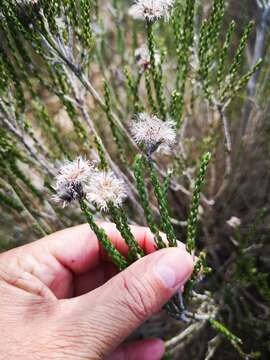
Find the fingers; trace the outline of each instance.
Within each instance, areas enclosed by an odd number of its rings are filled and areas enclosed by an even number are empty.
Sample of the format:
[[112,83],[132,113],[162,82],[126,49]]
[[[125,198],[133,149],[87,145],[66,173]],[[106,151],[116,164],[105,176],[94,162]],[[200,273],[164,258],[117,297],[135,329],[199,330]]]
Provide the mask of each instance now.
[[[103,284],[110,276],[115,274],[115,269],[111,272],[107,270],[108,260],[95,235],[87,224],[82,225],[60,231],[35,242],[9,251],[0,255],[1,261],[3,265],[12,269],[18,268],[18,270],[31,274],[44,284],[58,298],[66,298],[85,293]],[[136,226],[131,226],[131,230],[139,244],[147,254],[155,251],[155,246],[154,237],[148,228]],[[101,223],[100,225],[106,232],[111,240],[120,252],[125,256],[128,252],[128,248],[114,224],[110,223]]]
[[[95,235],[91,230],[88,224],[84,224],[57,232],[38,241],[7,252],[1,256],[1,260],[7,259],[17,254],[33,253],[41,258],[42,254],[47,251],[57,259],[62,265],[76,274],[80,274],[95,268],[97,266],[104,260],[105,255]],[[148,228],[136,226],[131,226],[131,230],[134,236],[143,249],[148,253],[155,251],[154,238]],[[128,252],[128,248],[114,224],[110,223],[101,223],[100,225],[106,232],[108,236],[120,252],[125,256]]]
[[[75,227],[63,230],[41,240],[42,242],[46,242],[50,251],[59,261],[62,264],[76,274],[82,274],[91,270],[102,264],[104,260],[109,260],[95,235],[90,228],[88,224],[84,224]],[[156,251],[154,236],[147,227],[135,226],[130,226],[132,232],[136,240],[147,255],[155,251]],[[129,249],[114,223],[103,222],[98,225],[103,228],[111,241],[122,254],[127,256]],[[186,246],[179,241],[177,245],[183,248]],[[166,242],[164,233],[163,237]]]
[[71,308],[69,312],[73,313],[78,324],[83,322],[85,327],[88,322],[89,333],[84,336],[92,337],[93,328],[96,337],[97,335],[103,348],[97,350],[106,356],[114,349],[113,345],[122,343],[131,333],[153,314],[157,312],[187,280],[190,276],[193,270],[193,262],[191,256],[184,250],[180,248],[172,248],[162,250],[141,259],[119,274],[110,280],[104,285],[88,294],[63,302]]
[[[50,250],[59,261],[66,267],[76,274],[81,274],[95,268],[103,262],[103,261],[108,259],[95,235],[91,230],[88,224],[78,226],[64,230],[46,238],[47,243]],[[148,254],[155,251],[154,237],[147,227],[131,226],[131,230],[135,238],[139,244],[145,251]],[[128,255],[128,247],[113,223],[100,223],[99,226],[103,228],[111,241],[123,255]]]
[[108,360],[160,360],[164,353],[164,342],[159,339],[147,339],[149,340],[144,340],[125,344],[120,347],[110,356],[109,356]]
[[[57,298],[65,298],[73,296],[76,285],[76,276],[88,273],[101,265],[106,257],[95,235],[87,224],[60,231],[35,242],[9,251],[0,255],[1,263],[5,267],[17,270],[32,274],[53,292]],[[147,254],[155,250],[154,239],[149,229],[137,226],[132,226],[131,229],[135,237]],[[103,223],[99,225],[104,228],[111,240],[115,245],[124,255],[128,253],[128,248],[114,224],[108,223]],[[84,291],[88,291],[97,286],[92,285]]]

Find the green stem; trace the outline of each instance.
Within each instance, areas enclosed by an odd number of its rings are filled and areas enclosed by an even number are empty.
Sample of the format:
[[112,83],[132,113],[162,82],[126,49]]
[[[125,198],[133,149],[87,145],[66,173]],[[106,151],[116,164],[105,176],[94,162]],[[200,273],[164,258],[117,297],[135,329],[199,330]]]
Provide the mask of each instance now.
[[95,221],[91,211],[85,200],[80,200],[80,207],[86,218],[91,229],[93,230],[102,246],[106,252],[111,258],[114,264],[121,270],[125,269],[128,265],[127,261],[126,260],[116,248],[112,243],[108,237],[105,231],[97,225]]
[[155,238],[155,242],[157,246],[158,250],[166,247],[166,245],[163,240],[159,233],[159,229],[154,219],[150,206],[149,198],[144,179],[144,164],[143,159],[141,155],[137,155],[135,160],[134,173],[136,184],[140,199],[140,202],[143,208],[146,219],[149,227],[152,233],[154,234]]
[[191,203],[188,220],[187,237],[187,248],[190,253],[193,253],[195,250],[195,243],[197,231],[198,217],[200,201],[201,192],[205,181],[206,172],[209,162],[211,158],[211,153],[207,153],[203,155],[200,166],[199,173],[196,180],[193,192],[192,202]]
[[117,228],[128,246],[130,250],[129,255],[129,257],[132,262],[140,258],[145,255],[143,251],[138,244],[130,230],[130,227],[129,227],[127,218],[122,208],[117,208],[112,202],[108,202],[108,206],[111,214],[114,222],[115,222]]
[[162,70],[161,66],[157,67],[155,57],[155,47],[154,43],[153,26],[151,22],[147,22],[146,24],[148,45],[150,56],[150,69],[154,83],[156,93],[156,97],[157,99],[160,112],[161,115],[164,120],[166,119],[166,105],[163,86],[162,81]]
[[152,160],[149,157],[147,161],[149,167],[151,179],[154,190],[155,195],[157,200],[161,218],[162,223],[162,227],[167,236],[169,244],[172,248],[177,246],[177,240],[172,223],[170,218],[167,199],[165,198],[163,190],[158,177],[157,171]]
[[153,113],[156,114],[157,112],[157,108],[154,100],[152,95],[151,80],[150,75],[150,71],[147,69],[145,72],[145,83],[147,94],[149,104]]

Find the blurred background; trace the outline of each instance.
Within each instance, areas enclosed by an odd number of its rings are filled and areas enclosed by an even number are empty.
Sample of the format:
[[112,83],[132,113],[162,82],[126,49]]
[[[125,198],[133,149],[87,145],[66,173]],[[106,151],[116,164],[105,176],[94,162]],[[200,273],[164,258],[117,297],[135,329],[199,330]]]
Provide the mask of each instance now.
[[[179,240],[186,238],[186,223],[192,190],[201,153],[213,148],[213,160],[209,169],[200,207],[200,220],[198,236],[198,249],[207,252],[207,262],[214,271],[199,286],[201,291],[208,291],[219,310],[220,317],[230,330],[244,340],[241,346],[218,335],[207,323],[199,326],[176,341],[173,352],[174,359],[270,359],[270,278],[270,215],[269,211],[270,189],[270,46],[270,2],[266,0],[228,0],[219,41],[219,48],[223,45],[230,22],[235,20],[236,28],[226,65],[228,70],[249,21],[256,22],[247,42],[239,73],[243,77],[261,57],[262,65],[239,92],[235,94],[226,108],[232,151],[224,151],[224,135],[218,112],[207,103],[196,77],[196,59],[191,48],[189,55],[190,74],[187,78],[183,102],[183,123],[179,137],[181,160],[174,162],[167,155],[157,159],[166,179],[172,166],[177,169],[168,192],[171,214]],[[23,7],[19,9],[18,22],[10,19],[7,23],[0,16],[0,63],[1,69],[0,160],[0,247],[1,251],[35,240],[49,233],[85,221],[76,208],[62,209],[51,202],[54,170],[63,159],[81,154],[96,160],[97,138],[89,135],[82,109],[87,110],[104,145],[120,172],[132,183],[128,167],[132,168],[134,150],[125,137],[134,112],[134,86],[138,71],[134,54],[135,48],[145,42],[143,25],[132,22],[126,13],[131,1],[101,1],[92,5],[91,16],[92,27],[91,40],[85,46],[85,38],[79,33],[80,46],[88,48],[84,55],[85,76],[104,99],[103,79],[107,80],[111,94],[111,107],[118,117],[125,131],[119,135],[123,148],[121,154],[115,141],[109,110],[103,111],[93,93],[84,91],[76,79],[73,91],[66,90],[70,85],[61,72],[61,65],[49,53],[41,56],[34,35],[24,34],[19,25],[19,21],[31,30],[40,27],[34,8],[26,12]],[[158,45],[165,58],[163,66],[166,97],[171,96],[175,75],[175,46],[172,29],[165,23],[157,27]],[[199,37],[201,19],[211,16],[213,1],[196,1],[195,36]],[[168,339],[187,329],[186,325],[167,323],[165,336],[160,321],[154,324],[154,330]],[[145,224],[144,218],[131,197],[126,210],[131,222]],[[70,100],[77,88],[86,108],[81,108]],[[147,92],[144,84],[139,89],[141,103],[146,106]],[[57,17],[56,26],[62,29],[65,38],[65,18]],[[153,194],[149,188],[151,206],[158,220],[158,213]],[[210,67],[210,76],[213,69],[213,88],[216,92],[214,69]],[[30,139],[26,146],[23,142],[26,136]],[[7,117],[14,129],[6,124]],[[186,1],[178,1],[184,8]],[[75,47],[75,53],[82,50]],[[3,1],[4,17],[6,8]]]

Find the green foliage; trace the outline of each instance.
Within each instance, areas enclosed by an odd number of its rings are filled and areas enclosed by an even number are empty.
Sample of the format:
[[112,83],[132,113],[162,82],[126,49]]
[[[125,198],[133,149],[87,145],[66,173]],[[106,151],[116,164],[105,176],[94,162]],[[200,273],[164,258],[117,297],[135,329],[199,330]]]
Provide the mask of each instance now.
[[152,91],[151,77],[150,70],[146,70],[145,73],[145,79],[147,94],[148,101],[152,112],[155,113],[157,113],[158,112],[157,107],[153,98]]
[[225,41],[219,57],[218,64],[217,76],[217,80],[220,89],[220,87],[225,78],[226,62],[226,58],[227,58],[234,33],[235,32],[236,24],[233,20],[229,25],[228,32],[227,30]]
[[133,235],[130,230],[128,223],[128,220],[125,213],[122,209],[118,209],[111,201],[108,205],[110,213],[112,217],[113,221],[116,225],[117,229],[118,229],[129,248],[129,253],[128,257],[131,261],[132,262],[139,259],[140,257],[144,256],[144,253],[136,241]]
[[[269,265],[263,255],[268,229],[260,215],[247,233],[240,228],[233,230],[225,222],[237,213],[245,225],[251,223],[254,208],[269,207],[267,181],[269,172],[268,149],[255,128],[258,124],[263,127],[269,112],[264,103],[269,93],[269,62],[259,57],[246,61],[246,49],[249,45],[249,56],[253,57],[253,30],[256,25],[252,20],[238,31],[238,21],[229,19],[231,11],[236,4],[222,0],[214,0],[206,3],[193,0],[176,0],[167,21],[137,21],[128,16],[128,2],[114,0],[110,5],[93,0],[41,0],[29,4],[8,0],[1,0],[0,29],[1,34],[0,57],[0,200],[1,210],[10,223],[10,244],[17,244],[22,238],[32,240],[66,226],[71,226],[86,219],[106,252],[120,270],[145,255],[133,237],[128,223],[147,224],[154,235],[157,249],[177,245],[177,239],[185,242],[188,251],[198,258],[191,281],[185,285],[185,309],[178,294],[167,306],[173,318],[196,321],[203,314],[203,321],[227,338],[242,357],[241,341],[229,329],[233,328],[246,344],[248,338],[250,354],[259,348],[245,329],[254,329],[254,338],[259,345],[267,331],[264,309],[269,305]],[[130,250],[127,258],[120,254],[102,229],[95,223],[96,215],[84,196],[80,201],[81,214],[75,208],[61,209],[50,199],[56,192],[54,180],[59,161],[73,159],[80,154],[97,162],[97,169],[104,171],[112,171],[125,182],[128,199],[126,206],[117,206],[110,202],[108,215],[115,223]],[[140,112],[156,115],[165,122],[172,119],[177,142],[168,151],[164,151],[162,142],[154,144],[151,156],[145,156],[145,146],[135,141],[130,132],[130,125]],[[240,119],[250,106],[253,127],[249,137],[239,137]],[[148,53],[140,66],[133,52],[142,45],[146,45]],[[259,95],[247,100],[245,91],[252,83]],[[201,276],[209,273],[208,261],[214,272],[200,285]],[[0,249],[10,247],[6,241],[0,241]],[[211,292],[206,301],[203,292],[205,287]],[[206,183],[206,174],[211,154],[212,158]],[[201,153],[207,151],[200,161],[199,172],[197,166]],[[189,335],[196,340],[196,330]],[[199,220],[199,208],[204,215]],[[206,348],[205,339],[200,346]],[[241,304],[244,313],[238,311]],[[262,355],[267,347],[262,346]],[[5,238],[1,231],[0,239]]]
[[[182,5],[181,1],[177,1],[172,18],[175,40],[177,45],[176,49],[177,59],[177,65],[176,88],[172,95],[172,103],[174,119],[176,120],[178,127],[180,127],[181,119],[183,114],[184,98],[186,83],[189,71],[189,61],[194,40],[194,23],[195,1],[191,0],[192,1],[186,1],[184,10],[182,15]],[[180,22],[182,22],[182,26],[178,26]]]
[[211,156],[209,152],[203,155],[201,160],[199,172],[194,187],[192,200],[188,219],[187,248],[189,252],[194,253],[195,247],[195,243],[197,230],[197,226],[199,209],[201,192],[205,181],[206,172]]
[[145,184],[144,180],[145,168],[145,164],[143,159],[141,155],[137,155],[135,159],[134,171],[134,175],[135,177],[137,189],[140,197],[140,201],[143,208],[145,217],[147,221],[147,223],[151,231],[155,236],[155,241],[158,248],[160,249],[165,247],[165,245],[160,235],[158,227],[155,222],[149,202],[149,198],[147,190]]
[[210,319],[209,322],[211,326],[215,330],[219,333],[223,335],[226,339],[230,341],[230,342],[237,350],[241,357],[246,358],[246,356],[242,351],[240,345],[244,344],[243,343],[241,339],[235,335],[228,329],[222,324],[218,321],[213,319]]
[[2,192],[0,192],[0,203],[5,205],[6,206],[10,207],[19,213],[23,211],[23,207],[13,198],[9,196],[8,196]]
[[166,107],[164,91],[163,86],[162,73],[162,69],[161,65],[157,64],[155,54],[156,54],[155,47],[155,43],[153,29],[153,24],[147,21],[146,25],[147,35],[147,39],[150,56],[150,71],[154,85],[156,94],[156,98],[158,105],[160,115],[165,121],[166,117]]
[[104,94],[107,118],[111,129],[114,141],[117,147],[118,151],[121,161],[126,162],[126,160],[124,152],[123,145],[121,142],[121,140],[118,127],[116,125],[113,118],[111,108],[111,98],[110,91],[108,83],[104,80]]
[[80,204],[81,210],[82,210],[85,216],[87,221],[99,240],[107,254],[109,255],[115,265],[121,270],[127,267],[128,264],[126,260],[115,247],[110,240],[107,235],[105,231],[98,226],[95,221],[92,213],[89,207],[85,201],[81,199]]
[[210,319],[209,322],[212,327],[216,330],[221,333],[232,342],[236,344],[242,344],[242,340],[230,332],[224,325],[220,323],[216,320],[214,320]]
[[171,221],[168,207],[168,203],[163,191],[162,192],[162,187],[159,180],[157,171],[154,164],[151,159],[148,159],[148,164],[152,183],[156,199],[157,199],[159,210],[161,221],[161,226],[167,237],[169,244],[169,246],[173,247],[177,246],[177,241],[174,229]]
[[143,108],[140,102],[139,96],[138,93],[138,87],[141,75],[139,73],[138,78],[137,80],[133,79],[129,71],[127,65],[124,69],[124,73],[126,77],[127,90],[130,97],[133,102],[134,106],[134,113],[138,113],[143,110]]

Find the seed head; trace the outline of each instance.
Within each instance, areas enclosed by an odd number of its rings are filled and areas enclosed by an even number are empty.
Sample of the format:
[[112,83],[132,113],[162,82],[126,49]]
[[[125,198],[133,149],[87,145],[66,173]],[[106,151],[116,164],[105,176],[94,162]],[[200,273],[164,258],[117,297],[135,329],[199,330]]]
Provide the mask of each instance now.
[[16,3],[20,5],[28,5],[32,4],[33,5],[38,3],[38,0],[16,0]]
[[80,182],[85,183],[92,172],[94,168],[92,163],[84,158],[80,156],[73,161],[65,161],[60,168],[58,174],[56,178],[57,183],[66,182],[68,183],[73,182]]
[[77,199],[82,199],[84,196],[84,186],[87,181],[91,175],[94,171],[93,165],[87,160],[82,157],[79,157],[73,161],[65,161],[61,166],[57,175],[55,179],[56,181],[55,189],[56,193],[53,198],[56,202],[63,204],[63,207]]
[[228,225],[233,228],[239,228],[237,227],[241,226],[241,219],[237,218],[239,217],[233,216],[227,221],[227,223]]
[[174,145],[176,140],[176,133],[174,128],[174,124],[171,120],[163,121],[155,116],[151,116],[146,113],[140,113],[137,117],[131,127],[131,132],[133,137],[135,141],[138,145],[144,145],[146,148],[147,155],[150,155],[158,149],[161,150],[167,149]]
[[169,18],[171,8],[172,8],[174,0],[136,0],[134,4],[130,7],[129,11],[129,15],[135,19],[139,19],[151,22],[153,22],[162,18],[166,20]]
[[88,201],[96,205],[100,210],[104,211],[108,211],[108,205],[111,201],[115,207],[120,207],[127,195],[124,182],[116,177],[114,173],[110,171],[109,172],[101,171],[96,171],[91,177],[86,187],[86,196]]
[[55,187],[56,192],[57,193],[53,195],[52,199],[57,203],[62,204],[63,209],[64,208],[68,205],[72,203],[73,201],[82,199],[85,195],[82,183],[61,183],[56,189]]

